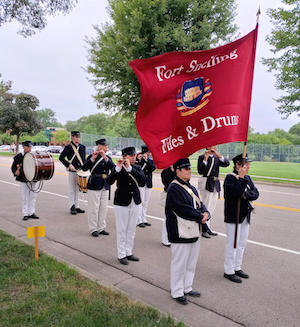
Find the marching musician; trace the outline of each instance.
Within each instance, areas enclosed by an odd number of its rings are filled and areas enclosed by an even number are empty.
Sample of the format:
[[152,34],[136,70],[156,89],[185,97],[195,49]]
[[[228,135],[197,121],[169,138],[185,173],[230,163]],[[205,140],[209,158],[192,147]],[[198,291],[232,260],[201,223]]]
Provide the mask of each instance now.
[[177,161],[173,166],[176,176],[169,186],[167,191],[166,206],[165,210],[168,238],[171,243],[171,269],[170,267],[171,278],[170,282],[171,286],[171,295],[174,300],[181,304],[188,304],[186,296],[196,297],[200,297],[200,293],[192,288],[193,281],[197,262],[198,261],[200,242],[199,238],[200,234],[200,225],[205,223],[209,218],[209,214],[204,204],[200,201],[196,188],[190,184],[191,172],[191,166],[188,158],[184,158]]
[[[216,146],[212,146],[207,148],[204,154],[198,157],[198,173],[201,175],[198,181],[198,188],[203,202],[212,216],[214,212],[216,207],[218,197],[220,196],[219,166],[226,167],[230,164],[228,160],[218,152]],[[210,221],[208,221],[207,224],[203,225],[202,232],[202,237],[209,238],[212,236],[217,236],[218,234],[210,230]]]
[[142,144],[141,148],[141,152],[137,157],[137,161],[136,163],[141,167],[143,172],[144,172],[146,178],[146,182],[144,187],[140,187],[141,198],[142,202],[142,207],[141,214],[138,219],[137,224],[140,227],[151,226],[151,224],[147,221],[146,214],[149,203],[150,198],[153,185],[152,178],[152,174],[153,172],[156,168],[153,161],[150,157],[150,152],[147,146]]
[[[168,187],[174,179],[176,175],[176,174],[172,165],[166,169],[163,170],[161,174],[161,179],[164,186],[164,189],[161,194],[161,204],[165,210],[166,200],[166,196]],[[161,241],[164,246],[168,247],[172,246],[168,239],[167,231],[166,226],[166,221],[164,221],[162,225],[162,232]]]
[[[241,269],[244,251],[247,243],[249,230],[251,213],[253,209],[251,202],[255,200],[259,197],[259,193],[248,173],[251,161],[247,156],[243,159],[241,154],[232,159],[234,164],[234,168],[233,173],[227,175],[224,182],[224,198],[225,202],[224,206],[226,233],[227,234],[225,251],[224,272],[224,277],[233,282],[238,283],[242,282],[241,278],[249,279],[249,275]],[[238,225],[236,243],[236,248],[234,248],[234,243],[236,224]]]
[[100,235],[110,235],[105,229],[106,227],[106,220],[108,205],[110,184],[108,184],[107,179],[109,173],[115,165],[110,156],[107,156],[108,146],[105,138],[96,141],[96,149],[87,159],[82,168],[83,171],[90,170],[91,174],[89,177],[87,185],[88,193],[88,225],[89,231],[92,236],[97,237]]
[[136,227],[137,220],[140,214],[141,208],[141,199],[139,187],[145,183],[145,176],[140,166],[136,165],[136,152],[134,147],[127,147],[122,150],[123,159],[118,160],[117,164],[113,169],[107,180],[111,186],[117,180],[117,188],[115,192],[114,203],[114,211],[116,224],[117,240],[117,249],[119,262],[124,265],[128,265],[130,261],[139,261],[139,258],[133,255],[132,250],[133,250]]
[[31,218],[32,219],[40,219],[35,213],[35,207],[37,192],[33,192],[36,188],[36,182],[31,182],[31,187],[29,188],[26,181],[23,170],[23,159],[25,154],[30,152],[32,148],[32,144],[30,140],[22,142],[24,154],[19,153],[14,157],[12,166],[11,167],[12,172],[16,178],[16,180],[20,182],[22,199],[22,208],[23,220],[26,221]]
[[85,160],[85,146],[79,143],[80,141],[80,131],[71,131],[71,141],[64,149],[60,155],[59,159],[66,168],[69,173],[68,180],[69,178],[69,200],[70,214],[75,215],[78,213],[84,213],[85,211],[79,208],[78,198],[79,192],[77,171],[82,167]]

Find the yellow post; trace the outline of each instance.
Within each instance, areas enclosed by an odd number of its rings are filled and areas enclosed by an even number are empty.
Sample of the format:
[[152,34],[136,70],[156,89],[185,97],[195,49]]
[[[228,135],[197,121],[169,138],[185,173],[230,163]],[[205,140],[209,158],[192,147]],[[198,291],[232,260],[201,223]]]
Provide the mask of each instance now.
[[37,261],[39,256],[38,247],[38,242],[39,244],[38,239],[38,227],[36,226],[34,227],[35,237],[35,260]]
[[35,238],[35,260],[37,261],[39,256],[39,252],[38,249],[39,245],[38,238],[40,237],[44,237],[45,235],[45,226],[34,226],[32,227],[28,227],[27,230],[28,234],[28,238]]

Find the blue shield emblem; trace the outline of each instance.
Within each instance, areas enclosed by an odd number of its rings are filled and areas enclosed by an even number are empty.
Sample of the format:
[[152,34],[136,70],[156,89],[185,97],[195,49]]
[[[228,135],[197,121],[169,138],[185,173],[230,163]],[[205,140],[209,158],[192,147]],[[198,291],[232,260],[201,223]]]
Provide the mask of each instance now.
[[186,81],[183,85],[181,91],[181,99],[184,106],[188,108],[195,108],[200,102],[201,101],[204,94],[204,78],[197,78],[194,80],[190,81]]

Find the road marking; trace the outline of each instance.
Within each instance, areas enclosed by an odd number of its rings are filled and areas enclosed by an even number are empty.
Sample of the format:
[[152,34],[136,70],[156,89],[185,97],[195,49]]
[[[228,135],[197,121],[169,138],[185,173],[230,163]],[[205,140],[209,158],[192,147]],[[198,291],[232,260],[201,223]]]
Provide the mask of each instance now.
[[[249,240],[246,242],[253,244],[264,247],[269,248],[276,250],[293,254],[300,255],[300,252],[276,246],[271,245],[264,243]],[[41,193],[43,193],[68,199],[69,197],[65,195],[64,195],[42,190]],[[162,221],[162,222],[166,220],[165,219],[158,217],[150,215],[147,215],[147,217],[157,220]],[[8,182],[6,181],[0,180],[0,182],[10,185],[19,187],[21,185],[14,183]],[[226,237],[226,234],[218,232],[218,235],[225,237]],[[87,200],[80,199],[78,200],[85,203],[89,202]],[[113,209],[113,206],[108,206],[109,209]]]

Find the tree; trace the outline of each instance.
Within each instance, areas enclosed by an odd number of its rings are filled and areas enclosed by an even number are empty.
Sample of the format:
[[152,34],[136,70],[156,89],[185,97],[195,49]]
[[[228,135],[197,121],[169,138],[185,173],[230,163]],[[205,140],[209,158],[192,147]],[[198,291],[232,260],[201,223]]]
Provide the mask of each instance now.
[[289,129],[289,133],[294,134],[300,136],[300,122],[294,125]]
[[2,80],[1,79],[1,73],[0,76],[0,101],[3,100],[8,90],[9,91],[11,88],[11,83],[12,85],[11,81],[6,82]]
[[96,26],[97,38],[86,41],[89,45],[89,58],[90,64],[87,69],[88,73],[92,76],[91,81],[94,85],[97,93],[95,99],[99,108],[103,106],[112,112],[120,111],[125,112],[135,112],[140,98],[138,81],[128,64],[132,60],[138,58],[145,58],[171,51],[190,50],[203,50],[217,45],[222,41],[229,41],[236,29],[232,22],[235,14],[234,0],[211,0],[207,1],[191,0],[109,0],[109,10],[112,22],[105,25],[103,30]]
[[272,22],[275,26],[270,35],[266,39],[274,49],[270,50],[277,56],[273,58],[264,58],[263,63],[267,65],[269,71],[276,70],[276,88],[286,92],[287,94],[280,97],[276,100],[279,104],[277,110],[286,118],[292,113],[300,111],[300,107],[299,103],[300,97],[300,4],[299,0],[282,0],[282,3],[289,6],[288,7],[268,10],[268,14],[271,18]]
[[55,141],[58,142],[65,142],[69,141],[70,137],[70,135],[68,131],[64,130],[59,130],[61,131],[57,131],[54,135],[55,137]]
[[55,116],[56,116],[56,113],[51,109],[47,108],[45,109],[37,110],[36,112],[39,119],[42,123],[43,124],[43,128],[50,127],[62,127],[62,124],[58,122]]
[[8,22],[16,21],[22,25],[22,28],[19,33],[25,37],[33,35],[38,30],[44,29],[47,23],[46,16],[49,15],[54,15],[58,13],[66,14],[70,12],[75,5],[77,4],[78,0],[43,0],[39,1],[35,0],[0,0],[0,26]]
[[42,125],[38,118],[35,110],[39,104],[39,100],[34,96],[27,94],[22,93],[17,95],[7,93],[4,98],[4,99],[0,101],[0,132],[4,132],[9,131],[11,135],[16,135],[17,151],[18,151],[19,140],[21,135],[25,133],[32,135],[36,134],[42,129]]

